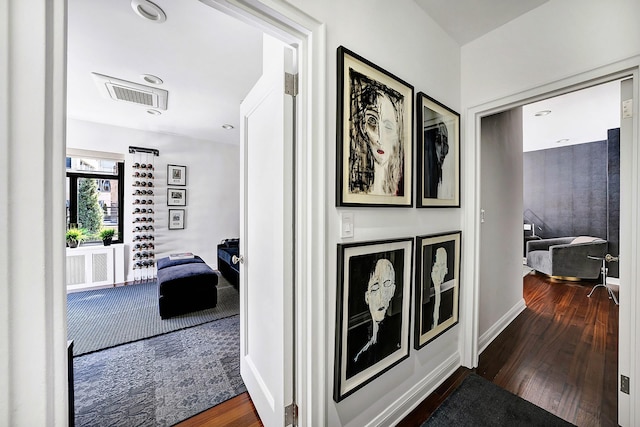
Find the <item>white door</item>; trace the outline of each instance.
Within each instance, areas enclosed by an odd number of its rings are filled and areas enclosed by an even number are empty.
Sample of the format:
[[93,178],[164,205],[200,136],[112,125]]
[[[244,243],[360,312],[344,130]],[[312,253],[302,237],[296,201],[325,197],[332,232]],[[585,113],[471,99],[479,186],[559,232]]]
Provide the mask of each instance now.
[[243,258],[240,270],[241,374],[262,422],[268,427],[285,425],[284,407],[291,403],[293,396],[293,328],[292,273],[293,261],[293,155],[293,97],[285,94],[285,72],[291,73],[293,51],[277,40],[265,35],[263,58],[263,75],[241,104],[241,199],[240,252]]

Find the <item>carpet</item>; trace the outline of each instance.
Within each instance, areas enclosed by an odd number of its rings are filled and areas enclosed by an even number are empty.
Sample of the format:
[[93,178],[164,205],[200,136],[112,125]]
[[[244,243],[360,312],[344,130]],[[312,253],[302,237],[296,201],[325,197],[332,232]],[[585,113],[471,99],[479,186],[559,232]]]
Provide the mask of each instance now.
[[109,288],[69,293],[67,298],[68,339],[74,341],[74,356],[80,355],[126,343],[198,325],[233,315],[239,314],[239,295],[237,290],[220,276],[218,286],[218,302],[216,307],[163,320],[159,317],[158,306],[158,293],[156,281]]
[[239,315],[167,334],[126,344],[74,358],[75,412],[76,426],[170,426],[246,391],[244,384],[240,376],[240,362]]
[[475,374],[471,374],[440,406],[426,422],[422,424],[423,427],[476,426],[515,426],[524,427],[528,426],[553,427],[574,426],[569,423],[537,406],[507,391],[487,380]]

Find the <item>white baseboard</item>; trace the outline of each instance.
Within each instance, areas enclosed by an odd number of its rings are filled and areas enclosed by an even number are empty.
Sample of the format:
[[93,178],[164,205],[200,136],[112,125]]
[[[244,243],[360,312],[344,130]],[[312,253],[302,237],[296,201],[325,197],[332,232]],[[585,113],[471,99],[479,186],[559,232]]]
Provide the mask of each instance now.
[[492,341],[526,308],[526,305],[524,299],[522,299],[517,303],[491,327],[478,339],[478,354],[481,354]]
[[365,426],[370,427],[375,427],[396,425],[402,420],[425,399],[439,386],[461,366],[461,361],[459,353],[452,355],[429,374],[400,397]]
[[606,283],[609,285],[618,286],[619,288],[620,284],[620,280],[619,278],[611,277],[607,277],[607,279]]

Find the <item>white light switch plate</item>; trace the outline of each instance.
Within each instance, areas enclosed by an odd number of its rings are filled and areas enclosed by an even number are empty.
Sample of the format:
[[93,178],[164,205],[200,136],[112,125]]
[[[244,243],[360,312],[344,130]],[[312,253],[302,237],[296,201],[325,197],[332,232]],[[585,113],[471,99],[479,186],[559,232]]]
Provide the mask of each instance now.
[[341,212],[341,238],[349,238],[354,236],[354,212]]

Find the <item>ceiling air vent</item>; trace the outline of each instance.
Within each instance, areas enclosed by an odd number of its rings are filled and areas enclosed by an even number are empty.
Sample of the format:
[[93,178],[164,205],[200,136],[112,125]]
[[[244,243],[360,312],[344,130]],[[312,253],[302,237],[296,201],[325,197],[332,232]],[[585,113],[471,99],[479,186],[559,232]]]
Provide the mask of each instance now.
[[97,85],[99,90],[104,97],[114,100],[137,104],[147,108],[151,107],[163,110],[167,110],[167,105],[168,91],[154,87],[139,84],[96,73],[91,73]]

